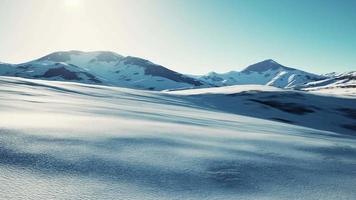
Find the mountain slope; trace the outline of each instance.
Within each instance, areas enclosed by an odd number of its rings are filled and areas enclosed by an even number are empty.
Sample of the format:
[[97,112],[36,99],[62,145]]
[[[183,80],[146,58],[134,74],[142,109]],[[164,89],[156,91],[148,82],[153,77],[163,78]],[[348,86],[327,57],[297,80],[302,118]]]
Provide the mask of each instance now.
[[215,110],[247,116],[277,121],[306,127],[351,135],[356,136],[356,97],[347,98],[338,96],[318,95],[310,93],[292,90],[281,89],[269,86],[253,85],[238,85],[234,86],[227,86],[223,87],[185,90],[167,92],[173,94],[206,108],[207,107]]
[[88,83],[94,83],[98,84],[103,82],[95,76],[87,71],[75,65],[61,62],[61,63],[55,62],[57,63],[30,62],[26,63],[17,65],[5,64],[0,64],[0,75],[5,76],[11,76],[29,78],[42,79],[46,80],[69,81]]
[[59,80],[74,81],[84,83],[92,83],[140,89],[158,90],[171,89],[191,88],[204,86],[204,84],[198,80],[173,71],[144,59],[129,56],[125,57],[115,53],[102,51],[96,52],[66,51],[68,52],[56,52],[33,61],[17,65],[4,64],[0,64],[0,75],[51,80]]
[[319,80],[324,78],[324,77],[306,72],[292,68],[284,66],[272,60],[266,60],[249,66],[240,72],[233,71],[226,73],[220,74],[213,72],[203,76],[199,77],[199,80],[208,83],[212,85],[224,86],[237,85],[254,84],[265,85],[273,86],[281,88],[293,88],[311,81]]

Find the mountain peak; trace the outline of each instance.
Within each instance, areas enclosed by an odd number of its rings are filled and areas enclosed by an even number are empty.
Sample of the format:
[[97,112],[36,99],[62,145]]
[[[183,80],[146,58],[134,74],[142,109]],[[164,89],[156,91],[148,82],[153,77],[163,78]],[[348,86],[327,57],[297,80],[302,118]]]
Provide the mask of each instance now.
[[258,73],[264,72],[270,70],[276,70],[282,68],[282,69],[291,70],[295,70],[292,68],[290,68],[282,65],[275,61],[271,59],[267,59],[267,60],[262,61],[249,66],[243,70],[241,71],[247,73],[256,72],[260,72]]
[[114,52],[108,51],[97,51],[87,52],[75,50],[70,50],[72,51],[62,51],[54,52],[41,58],[37,59],[37,61],[42,61],[63,62],[69,62],[73,56],[80,56],[89,60],[96,61],[94,60],[108,62],[117,61],[123,58],[124,57]]

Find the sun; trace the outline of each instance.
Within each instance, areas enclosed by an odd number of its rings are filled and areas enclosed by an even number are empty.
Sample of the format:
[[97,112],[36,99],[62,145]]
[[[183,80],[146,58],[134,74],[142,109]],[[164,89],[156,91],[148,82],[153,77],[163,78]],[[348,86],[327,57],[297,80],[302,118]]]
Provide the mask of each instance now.
[[77,7],[81,5],[82,4],[82,0],[64,0],[64,2],[65,6],[70,7]]

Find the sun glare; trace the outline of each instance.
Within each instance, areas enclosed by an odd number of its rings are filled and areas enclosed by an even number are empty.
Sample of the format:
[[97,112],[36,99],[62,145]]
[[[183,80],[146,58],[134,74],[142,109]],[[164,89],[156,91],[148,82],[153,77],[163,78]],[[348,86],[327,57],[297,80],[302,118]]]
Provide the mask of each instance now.
[[68,7],[76,7],[80,6],[82,1],[80,0],[64,0],[65,5]]

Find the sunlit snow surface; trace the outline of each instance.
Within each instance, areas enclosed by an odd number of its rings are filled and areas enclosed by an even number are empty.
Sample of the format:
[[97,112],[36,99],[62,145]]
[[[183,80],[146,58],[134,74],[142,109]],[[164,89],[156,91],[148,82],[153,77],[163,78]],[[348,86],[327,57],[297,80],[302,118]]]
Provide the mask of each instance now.
[[356,199],[356,141],[354,136],[323,131],[222,112],[202,106],[199,102],[173,94],[69,83],[53,82],[0,77],[0,199],[196,199]]

